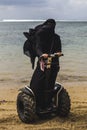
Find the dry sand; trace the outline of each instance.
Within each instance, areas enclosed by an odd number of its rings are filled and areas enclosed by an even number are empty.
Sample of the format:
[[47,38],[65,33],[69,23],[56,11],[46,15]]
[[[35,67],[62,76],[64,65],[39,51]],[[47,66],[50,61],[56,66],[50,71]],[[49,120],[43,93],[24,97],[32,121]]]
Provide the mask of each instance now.
[[71,98],[71,111],[69,117],[65,118],[54,117],[50,119],[42,120],[37,120],[35,123],[31,124],[25,124],[19,120],[18,115],[17,117],[16,106],[16,98],[18,93],[18,89],[24,86],[25,83],[19,83],[15,84],[11,82],[8,83],[4,82],[0,82],[0,130],[87,130],[87,83],[86,81],[84,82],[77,82],[67,83],[63,82],[63,84],[69,93],[69,94]]

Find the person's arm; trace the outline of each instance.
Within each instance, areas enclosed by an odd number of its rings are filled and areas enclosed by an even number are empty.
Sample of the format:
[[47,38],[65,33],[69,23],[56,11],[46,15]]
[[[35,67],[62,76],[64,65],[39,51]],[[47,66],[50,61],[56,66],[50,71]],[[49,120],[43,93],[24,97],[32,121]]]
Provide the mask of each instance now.
[[47,58],[48,56],[48,54],[44,53],[43,54],[41,43],[40,38],[41,37],[37,36],[36,43],[36,51],[38,56],[41,57]]
[[36,39],[36,52],[39,57],[43,54],[41,44],[40,38],[37,34]]
[[42,39],[41,38],[43,34],[44,36],[44,32],[45,30],[46,29],[43,28],[39,29],[39,30],[36,34],[36,52],[39,57],[42,56],[45,58],[49,57],[48,56],[48,54],[44,53],[43,54],[42,45]]
[[59,37],[56,33],[55,38],[55,53],[59,56],[63,55],[62,54],[62,48],[60,36]]

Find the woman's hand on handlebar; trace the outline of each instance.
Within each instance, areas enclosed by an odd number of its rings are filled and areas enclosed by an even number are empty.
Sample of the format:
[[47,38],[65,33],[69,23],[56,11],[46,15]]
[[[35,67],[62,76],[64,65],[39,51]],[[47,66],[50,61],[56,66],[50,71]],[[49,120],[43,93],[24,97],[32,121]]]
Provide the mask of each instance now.
[[48,58],[48,54],[46,53],[45,53],[41,55],[41,57],[46,58]]

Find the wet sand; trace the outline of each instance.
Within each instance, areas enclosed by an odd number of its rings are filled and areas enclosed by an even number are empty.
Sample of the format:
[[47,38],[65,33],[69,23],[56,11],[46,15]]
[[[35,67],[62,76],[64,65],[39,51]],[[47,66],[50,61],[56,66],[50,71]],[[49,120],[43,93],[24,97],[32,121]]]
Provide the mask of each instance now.
[[5,81],[1,80],[0,83],[0,130],[35,130],[87,130],[87,83],[86,81],[66,82],[64,80],[63,84],[69,93],[71,100],[71,110],[69,116],[66,118],[54,117],[50,119],[43,120],[39,120],[39,118],[35,123],[31,124],[25,124],[19,120],[16,110],[16,100],[19,88],[24,87],[25,84],[27,84],[27,81],[22,80],[24,81],[18,82],[16,83],[12,81],[13,82]]

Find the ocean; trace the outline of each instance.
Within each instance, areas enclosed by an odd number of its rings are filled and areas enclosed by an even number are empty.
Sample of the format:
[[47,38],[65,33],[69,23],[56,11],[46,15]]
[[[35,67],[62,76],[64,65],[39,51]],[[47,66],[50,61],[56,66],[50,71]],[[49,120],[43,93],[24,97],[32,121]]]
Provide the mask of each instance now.
[[[23,34],[23,32],[28,32],[29,30],[29,28],[33,28],[39,24],[43,23],[39,21],[31,22],[33,21],[27,22],[29,21],[25,22],[0,22],[0,82],[11,80],[19,81],[23,82],[22,81],[30,80],[31,77],[33,73],[32,67],[29,58],[23,54],[23,45],[26,39]],[[76,80],[85,81],[83,80],[87,81],[87,22],[69,22],[59,21],[56,23],[56,27],[55,32],[60,35],[61,40],[62,44],[62,51],[64,55],[64,57],[61,57],[60,60],[60,70],[59,75],[62,79],[63,80],[72,81]]]

